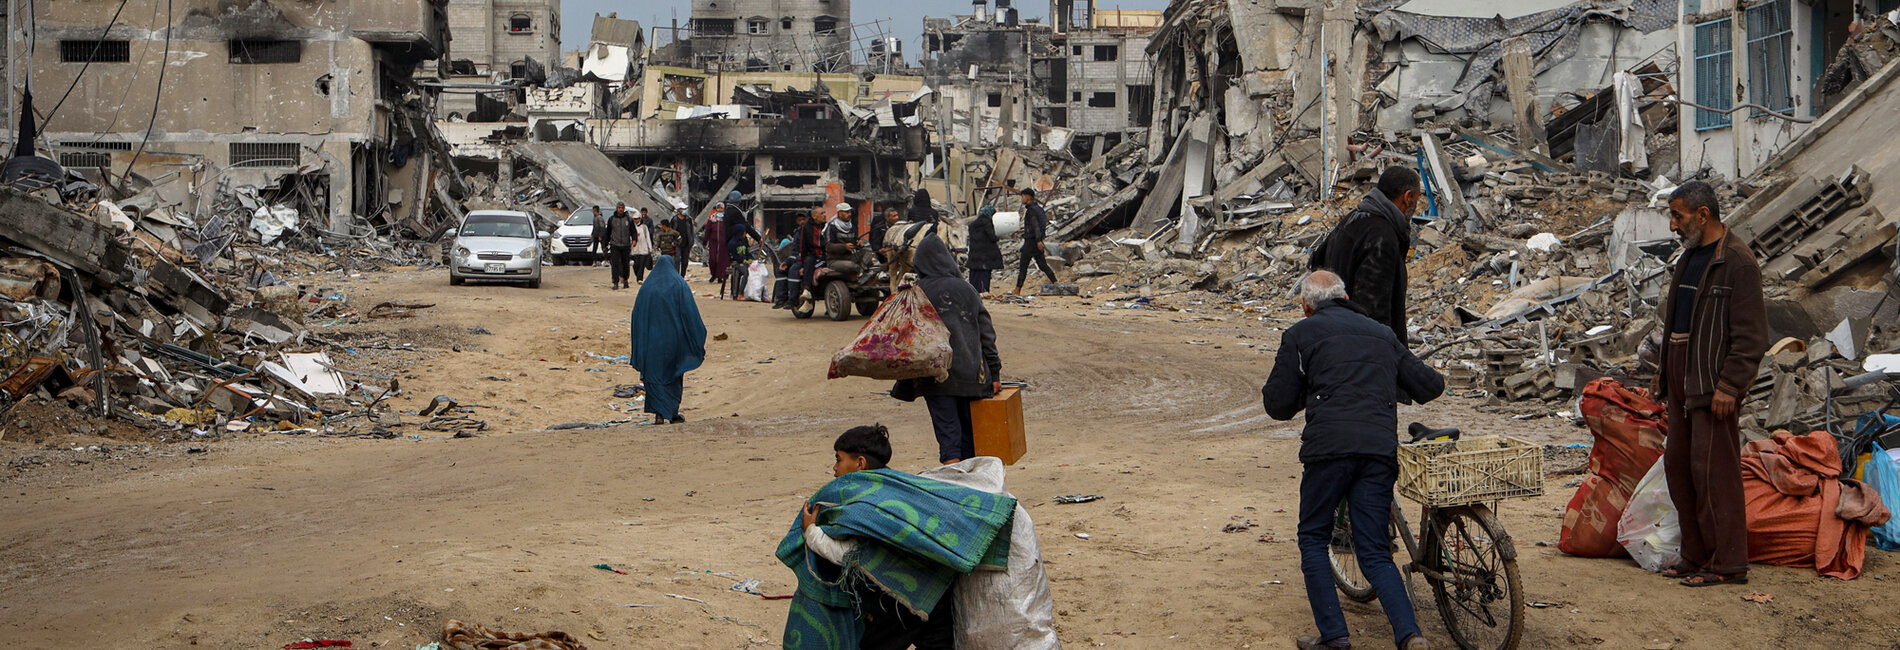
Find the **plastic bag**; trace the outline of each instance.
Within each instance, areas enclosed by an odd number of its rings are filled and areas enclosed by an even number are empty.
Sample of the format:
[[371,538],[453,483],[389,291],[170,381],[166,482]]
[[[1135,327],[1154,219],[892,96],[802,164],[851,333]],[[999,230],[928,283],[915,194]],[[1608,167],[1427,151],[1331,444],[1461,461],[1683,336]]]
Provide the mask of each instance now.
[[1619,523],[1618,541],[1638,564],[1647,571],[1658,572],[1680,560],[1681,531],[1677,512],[1671,499],[1664,470],[1664,458],[1659,458],[1637,485]]
[[753,261],[748,268],[747,280],[743,295],[749,300],[762,302],[769,300],[772,283],[771,273],[764,262]]
[[[1875,442],[1870,460],[1864,465],[1864,481],[1874,489],[1884,504],[1890,508],[1900,508],[1900,456],[1896,456],[1894,451],[1886,450]],[[1871,529],[1873,544],[1880,549],[1890,551],[1900,551],[1900,515],[1889,519],[1886,523]]]
[[[1002,570],[982,567],[958,579],[952,593],[956,604],[956,648],[1008,648],[1014,650],[1057,650],[1062,647],[1054,629],[1054,607],[1034,525],[1027,510],[1019,502],[1009,530],[1010,550],[1006,568]],[[1005,470],[999,458],[978,457],[920,472],[920,476],[991,493],[1009,495],[1005,488]]]
[[852,342],[834,354],[829,372],[829,378],[857,376],[888,380],[932,378],[940,382],[948,378],[952,359],[948,331],[928,297],[915,285],[907,285],[885,301]]

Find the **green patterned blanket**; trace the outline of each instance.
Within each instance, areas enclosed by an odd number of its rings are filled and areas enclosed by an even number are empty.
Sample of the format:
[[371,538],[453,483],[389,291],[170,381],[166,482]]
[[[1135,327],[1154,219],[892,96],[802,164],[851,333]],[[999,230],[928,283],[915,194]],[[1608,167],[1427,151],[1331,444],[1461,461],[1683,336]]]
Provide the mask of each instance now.
[[782,644],[789,650],[856,650],[863,631],[852,587],[869,583],[925,617],[947,593],[957,576],[981,566],[1006,567],[1009,548],[1009,530],[1016,503],[1014,498],[966,488],[887,469],[851,473],[833,480],[815,493],[809,501],[829,505],[820,512],[817,523],[830,537],[852,537],[859,543],[845,558],[845,567],[836,566],[808,550],[797,518],[777,549],[777,557],[794,571],[799,585],[791,604]]

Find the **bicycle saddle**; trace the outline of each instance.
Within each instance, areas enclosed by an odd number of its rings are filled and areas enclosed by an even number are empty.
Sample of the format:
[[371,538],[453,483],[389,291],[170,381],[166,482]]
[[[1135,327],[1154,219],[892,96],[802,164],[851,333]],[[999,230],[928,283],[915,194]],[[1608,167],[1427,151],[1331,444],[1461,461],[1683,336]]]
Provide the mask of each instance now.
[[1413,437],[1407,444],[1425,441],[1443,439],[1455,440],[1459,439],[1461,432],[1458,428],[1449,428],[1435,429],[1418,422],[1414,422],[1409,425],[1407,430]]

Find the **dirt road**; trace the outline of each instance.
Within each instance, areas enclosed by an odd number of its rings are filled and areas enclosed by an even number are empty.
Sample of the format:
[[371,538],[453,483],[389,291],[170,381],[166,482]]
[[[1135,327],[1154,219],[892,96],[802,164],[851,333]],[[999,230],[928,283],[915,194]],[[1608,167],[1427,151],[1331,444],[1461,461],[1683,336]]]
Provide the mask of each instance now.
[[[325,337],[365,343],[358,362],[403,369],[399,440],[367,440],[252,433],[219,441],[134,448],[81,431],[28,442],[0,422],[0,451],[11,461],[0,477],[0,635],[15,647],[126,648],[162,647],[273,648],[310,636],[405,648],[435,639],[445,617],[517,631],[564,630],[605,648],[730,648],[776,645],[786,604],[728,590],[739,579],[763,579],[765,593],[789,593],[790,573],[771,556],[805,495],[828,479],[831,439],[848,426],[876,421],[892,427],[898,469],[921,470],[935,457],[924,408],[883,397],[884,384],[861,379],[825,380],[826,360],[863,322],[798,321],[762,305],[701,299],[712,340],[706,366],[688,377],[684,425],[546,431],[552,424],[644,419],[611,390],[638,380],[626,366],[597,359],[625,354],[631,291],[607,291],[605,269],[549,268],[543,288],[449,287],[440,270],[327,279],[359,306],[395,298],[437,303],[413,319],[318,329]],[[1266,420],[1257,400],[1279,332],[1297,311],[1243,312],[1212,304],[1176,311],[1108,308],[1103,296],[992,305],[1008,379],[1026,381],[1031,455],[1010,470],[1010,489],[1028,505],[1044,547],[1063,641],[1074,647],[1282,648],[1311,629],[1293,540],[1298,424]],[[1628,561],[1567,558],[1553,549],[1569,488],[1557,477],[1541,499],[1506,504],[1500,516],[1517,539],[1527,596],[1556,606],[1531,610],[1524,648],[1600,645],[1607,648],[1900,647],[1900,556],[1872,550],[1862,579],[1843,583],[1803,570],[1757,567],[1747,588],[1687,589],[1643,571]],[[1586,441],[1588,433],[1554,418],[1525,420],[1473,410],[1482,400],[1450,397],[1400,416],[1550,442]],[[490,428],[468,440],[419,430],[414,412],[436,394],[454,395]],[[1377,607],[1348,604],[1349,621],[1363,647],[1391,643]],[[1450,642],[1429,606],[1419,615],[1434,643]],[[1079,493],[1104,495],[1092,504],[1057,505],[1051,497]],[[1259,527],[1223,534],[1223,525],[1247,519]],[[1749,591],[1774,595],[1766,605],[1741,600]],[[591,568],[605,562],[628,575]]]

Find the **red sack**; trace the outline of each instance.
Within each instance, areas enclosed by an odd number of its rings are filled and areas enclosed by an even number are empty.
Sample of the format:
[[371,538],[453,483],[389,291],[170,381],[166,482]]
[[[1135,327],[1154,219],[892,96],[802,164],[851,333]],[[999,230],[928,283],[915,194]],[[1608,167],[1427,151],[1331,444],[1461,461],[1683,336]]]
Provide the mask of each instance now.
[[1599,378],[1584,387],[1580,409],[1595,440],[1588,462],[1590,471],[1565,509],[1558,547],[1562,552],[1581,557],[1621,557],[1628,554],[1618,541],[1618,526],[1635,486],[1663,453],[1666,425],[1663,405],[1650,400],[1646,389],[1628,388],[1611,378]]
[[949,332],[927,295],[918,287],[906,285],[884,301],[852,342],[834,354],[829,371],[829,378],[856,376],[887,380],[932,378],[938,381],[947,380],[952,362]]

